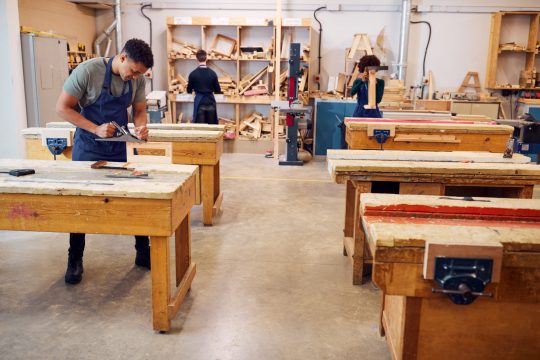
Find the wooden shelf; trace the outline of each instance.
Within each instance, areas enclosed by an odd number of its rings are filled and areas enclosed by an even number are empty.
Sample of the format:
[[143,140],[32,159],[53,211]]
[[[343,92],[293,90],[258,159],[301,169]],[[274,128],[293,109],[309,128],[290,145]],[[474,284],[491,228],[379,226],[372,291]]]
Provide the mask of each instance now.
[[[536,64],[538,34],[540,26],[540,12],[532,12],[523,11],[519,12],[500,12],[492,14],[490,40],[485,83],[485,87],[489,89],[500,90],[535,90],[536,89],[522,87],[518,88],[513,88],[497,85],[508,83],[512,84],[521,83],[521,72],[532,74],[535,70]],[[507,57],[511,53],[524,59],[524,68],[519,68],[514,62],[513,66],[501,63],[500,59],[504,59],[507,64],[510,59],[515,59]],[[518,44],[526,49],[501,49],[501,44]],[[511,33],[508,29],[510,20],[524,20],[519,22],[521,26],[518,28],[513,28]],[[519,35],[523,39],[527,38],[526,43],[518,38]],[[526,78],[533,80],[532,75]],[[515,38],[509,38],[512,33]],[[513,24],[519,21],[512,21]]]
[[[197,48],[205,49],[209,54],[212,49],[219,50],[215,40],[219,36],[236,40],[235,48],[219,49],[221,53],[234,53],[234,58],[222,58],[208,57],[209,64],[222,79],[230,76],[237,89],[229,92],[239,94],[238,85],[247,74],[253,75],[268,66],[273,66],[275,71],[263,75],[258,79],[242,84],[246,88],[250,88],[261,80],[266,83],[271,94],[250,96],[216,96],[216,103],[221,104],[230,104],[218,111],[218,116],[231,119],[236,127],[236,139],[240,136],[240,129],[243,122],[254,111],[259,112],[267,119],[265,124],[272,123],[272,139],[276,135],[274,127],[274,112],[269,106],[275,98],[275,91],[280,91],[280,77],[276,70],[281,61],[274,56],[278,47],[282,49],[282,39],[276,39],[277,27],[271,19],[253,17],[167,17],[167,54],[191,54]],[[287,29],[288,35],[286,43],[297,42],[302,43],[302,49],[307,48],[314,51],[315,47],[312,42],[315,38],[311,26],[311,18],[286,18],[280,28]],[[172,122],[178,118],[177,113],[183,112],[183,121],[190,121],[194,97],[187,94],[175,94],[170,92],[168,98]],[[194,56],[185,58],[168,58],[168,83],[175,79],[180,81],[187,80],[189,74],[193,69]],[[271,46],[273,53],[268,54],[273,58],[251,59],[241,57],[240,48],[245,45],[261,47],[267,51]],[[313,77],[309,75],[309,69],[316,59],[310,55],[311,60],[301,60],[307,69],[303,94],[308,92],[314,85]],[[185,91],[186,84],[182,82],[182,86],[175,86],[179,83],[171,85],[175,91]],[[281,65],[281,75],[287,68]],[[182,43],[187,44],[187,50],[181,47]],[[264,130],[267,137],[269,130]],[[289,60],[284,57],[283,62]]]

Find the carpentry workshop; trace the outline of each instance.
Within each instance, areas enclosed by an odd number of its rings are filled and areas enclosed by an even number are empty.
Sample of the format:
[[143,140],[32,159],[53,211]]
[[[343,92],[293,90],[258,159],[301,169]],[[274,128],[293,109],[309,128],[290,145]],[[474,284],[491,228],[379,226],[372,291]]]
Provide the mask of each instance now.
[[303,0],[247,1],[33,0],[0,0],[0,37],[5,81],[0,82],[0,106],[4,125],[0,134],[0,359],[19,359],[358,360],[540,360],[540,3],[536,0],[497,1],[403,0],[384,1],[332,0],[320,3]]

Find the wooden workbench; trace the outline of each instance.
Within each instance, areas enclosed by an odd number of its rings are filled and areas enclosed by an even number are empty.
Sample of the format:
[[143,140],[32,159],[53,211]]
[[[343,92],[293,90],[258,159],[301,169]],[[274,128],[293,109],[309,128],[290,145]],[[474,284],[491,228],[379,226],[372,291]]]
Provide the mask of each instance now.
[[361,193],[386,193],[465,196],[480,196],[514,198],[532,198],[534,185],[540,184],[540,167],[529,163],[530,159],[517,153],[510,159],[503,158],[502,154],[467,152],[435,152],[378,150],[329,150],[327,158],[329,171],[336,183],[346,183],[346,192],[344,234],[344,254],[350,256],[353,267],[353,284],[362,284],[364,258],[368,259],[364,251],[364,235],[360,226],[359,212],[359,201]]
[[[346,132],[346,140],[349,149],[380,150],[378,149],[394,150],[450,151],[486,151],[503,153],[514,129],[509,126],[468,121],[411,119],[406,120],[386,119],[352,118],[345,118]],[[372,135],[372,129],[392,129],[392,135],[381,146]]]
[[[180,123],[176,124],[168,123],[147,123],[147,129],[171,130],[190,130],[213,131],[218,131],[225,132],[225,125],[214,124],[192,123]],[[46,124],[46,128],[75,128],[75,126],[68,122],[50,122]],[[130,130],[134,128],[133,122],[128,124]]]
[[[14,177],[7,174],[0,174],[0,230],[128,235],[149,235],[151,245],[152,307],[153,329],[167,332],[192,283],[196,270],[195,264],[191,261],[190,210],[195,201],[195,181],[198,168],[190,165],[152,164],[131,164],[135,169],[149,173],[149,179],[110,178],[105,176],[118,170],[90,169],[91,162],[80,162],[0,159],[0,170],[27,168],[35,169],[36,174],[22,177]],[[169,236],[174,236],[175,245],[176,293],[172,293],[169,273],[170,269]]]
[[[148,143],[144,144],[132,143],[127,143],[128,162],[145,162],[199,165],[201,169],[200,176],[200,182],[197,186],[200,191],[197,196],[196,204],[200,204],[202,199],[204,225],[212,225],[214,216],[218,214],[223,197],[220,188],[220,158],[223,151],[223,131],[219,130],[222,125],[191,124],[153,124],[149,124],[149,130]],[[25,139],[27,158],[31,159],[46,160],[54,159],[52,155],[46,147],[42,145],[42,128],[29,128],[23,130],[22,133]],[[75,128],[71,124],[64,122],[49,123],[47,127],[69,129],[73,135]],[[70,160],[72,150],[69,146],[61,155],[57,156],[57,160]],[[191,129],[181,130],[175,130],[180,127]],[[133,151],[138,148],[138,155]]]
[[[372,278],[383,294],[381,317],[383,333],[386,337],[393,359],[457,359],[526,360],[540,358],[540,200],[481,198],[479,202],[428,196],[377,194],[362,194],[360,214],[368,245],[374,257]],[[481,296],[468,305],[456,305],[444,294],[432,292],[432,288],[440,288],[439,284],[429,279],[430,271],[424,269],[435,247],[442,253],[437,256],[467,258],[494,258],[494,272],[483,293],[492,293],[492,297]]]

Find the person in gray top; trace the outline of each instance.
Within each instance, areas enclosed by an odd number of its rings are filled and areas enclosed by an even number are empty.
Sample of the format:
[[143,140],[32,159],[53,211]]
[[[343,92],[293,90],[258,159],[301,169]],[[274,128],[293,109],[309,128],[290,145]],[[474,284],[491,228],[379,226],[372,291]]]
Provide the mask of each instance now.
[[[127,41],[121,53],[109,59],[102,58],[92,59],[81,64],[75,69],[67,80],[56,104],[56,109],[59,116],[77,127],[74,137],[72,153],[72,161],[97,161],[101,160],[126,162],[126,142],[109,142],[97,141],[98,138],[107,138],[115,135],[116,129],[112,122],[116,122],[127,130],[128,120],[128,109],[131,105],[134,110],[135,135],[141,139],[146,139],[148,135],[145,96],[145,80],[142,75],[153,65],[153,55],[149,46],[142,40],[132,39]],[[65,283],[76,284],[81,281],[83,271],[82,260],[85,244],[85,234],[71,233],[70,238],[70,247],[68,253],[68,264],[65,276]],[[149,238],[145,236],[136,236],[136,255],[135,264],[150,269],[150,259]],[[83,110],[79,113],[73,109],[78,103]]]

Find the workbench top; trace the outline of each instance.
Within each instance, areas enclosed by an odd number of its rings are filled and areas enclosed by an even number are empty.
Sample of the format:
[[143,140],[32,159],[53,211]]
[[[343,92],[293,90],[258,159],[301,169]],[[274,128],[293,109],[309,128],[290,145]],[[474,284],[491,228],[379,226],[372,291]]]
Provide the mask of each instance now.
[[[140,171],[149,173],[149,178],[109,178],[104,175],[111,174],[129,174],[131,171],[102,169],[91,169],[92,162],[84,162],[33,160],[9,159],[0,159],[0,171],[28,168],[36,170],[36,174],[16,177],[5,174],[0,174],[0,193],[34,194],[45,195],[71,195],[94,196],[107,196],[127,198],[166,199],[172,199],[176,192],[189,179],[197,174],[198,166],[187,165],[140,163],[129,163],[128,167]],[[107,166],[123,166],[124,163],[107,162]]]
[[[182,123],[178,124],[160,123],[148,123],[147,126],[148,129],[175,130],[192,130],[215,131],[225,131],[225,125],[221,125],[192,123]],[[68,122],[50,122],[46,124],[46,128],[74,128],[75,126]],[[130,129],[134,128],[134,123],[129,123],[128,125]]]
[[361,212],[366,233],[368,233],[372,250],[383,247],[424,247],[427,242],[470,245],[495,245],[502,244],[505,249],[515,251],[529,251],[540,252],[540,199],[474,198],[474,201],[468,201],[458,197],[414,195],[377,194],[365,193],[361,195]]
[[434,162],[492,163],[517,164],[526,164],[531,162],[530,158],[521,154],[513,154],[512,158],[504,158],[502,153],[481,152],[471,151],[451,151],[447,152],[437,151],[418,151],[396,150],[332,150],[328,149],[327,156],[327,160],[367,160],[390,161],[411,161]]
[[505,125],[499,125],[495,122],[491,123],[480,123],[469,121],[437,120],[413,119],[403,120],[405,119],[379,119],[345,118],[345,124],[348,130],[366,130],[368,126],[381,125],[390,125],[395,127],[396,131],[436,131],[447,134],[468,132],[475,133],[513,134],[513,127]]
[[[188,141],[207,142],[219,142],[223,137],[223,131],[205,130],[173,130],[153,129],[149,129],[148,142],[184,142]],[[32,128],[23,129],[21,132],[25,139],[41,139],[44,131],[47,131],[47,128],[32,127]],[[73,133],[74,133],[76,128],[74,127],[64,127]]]

